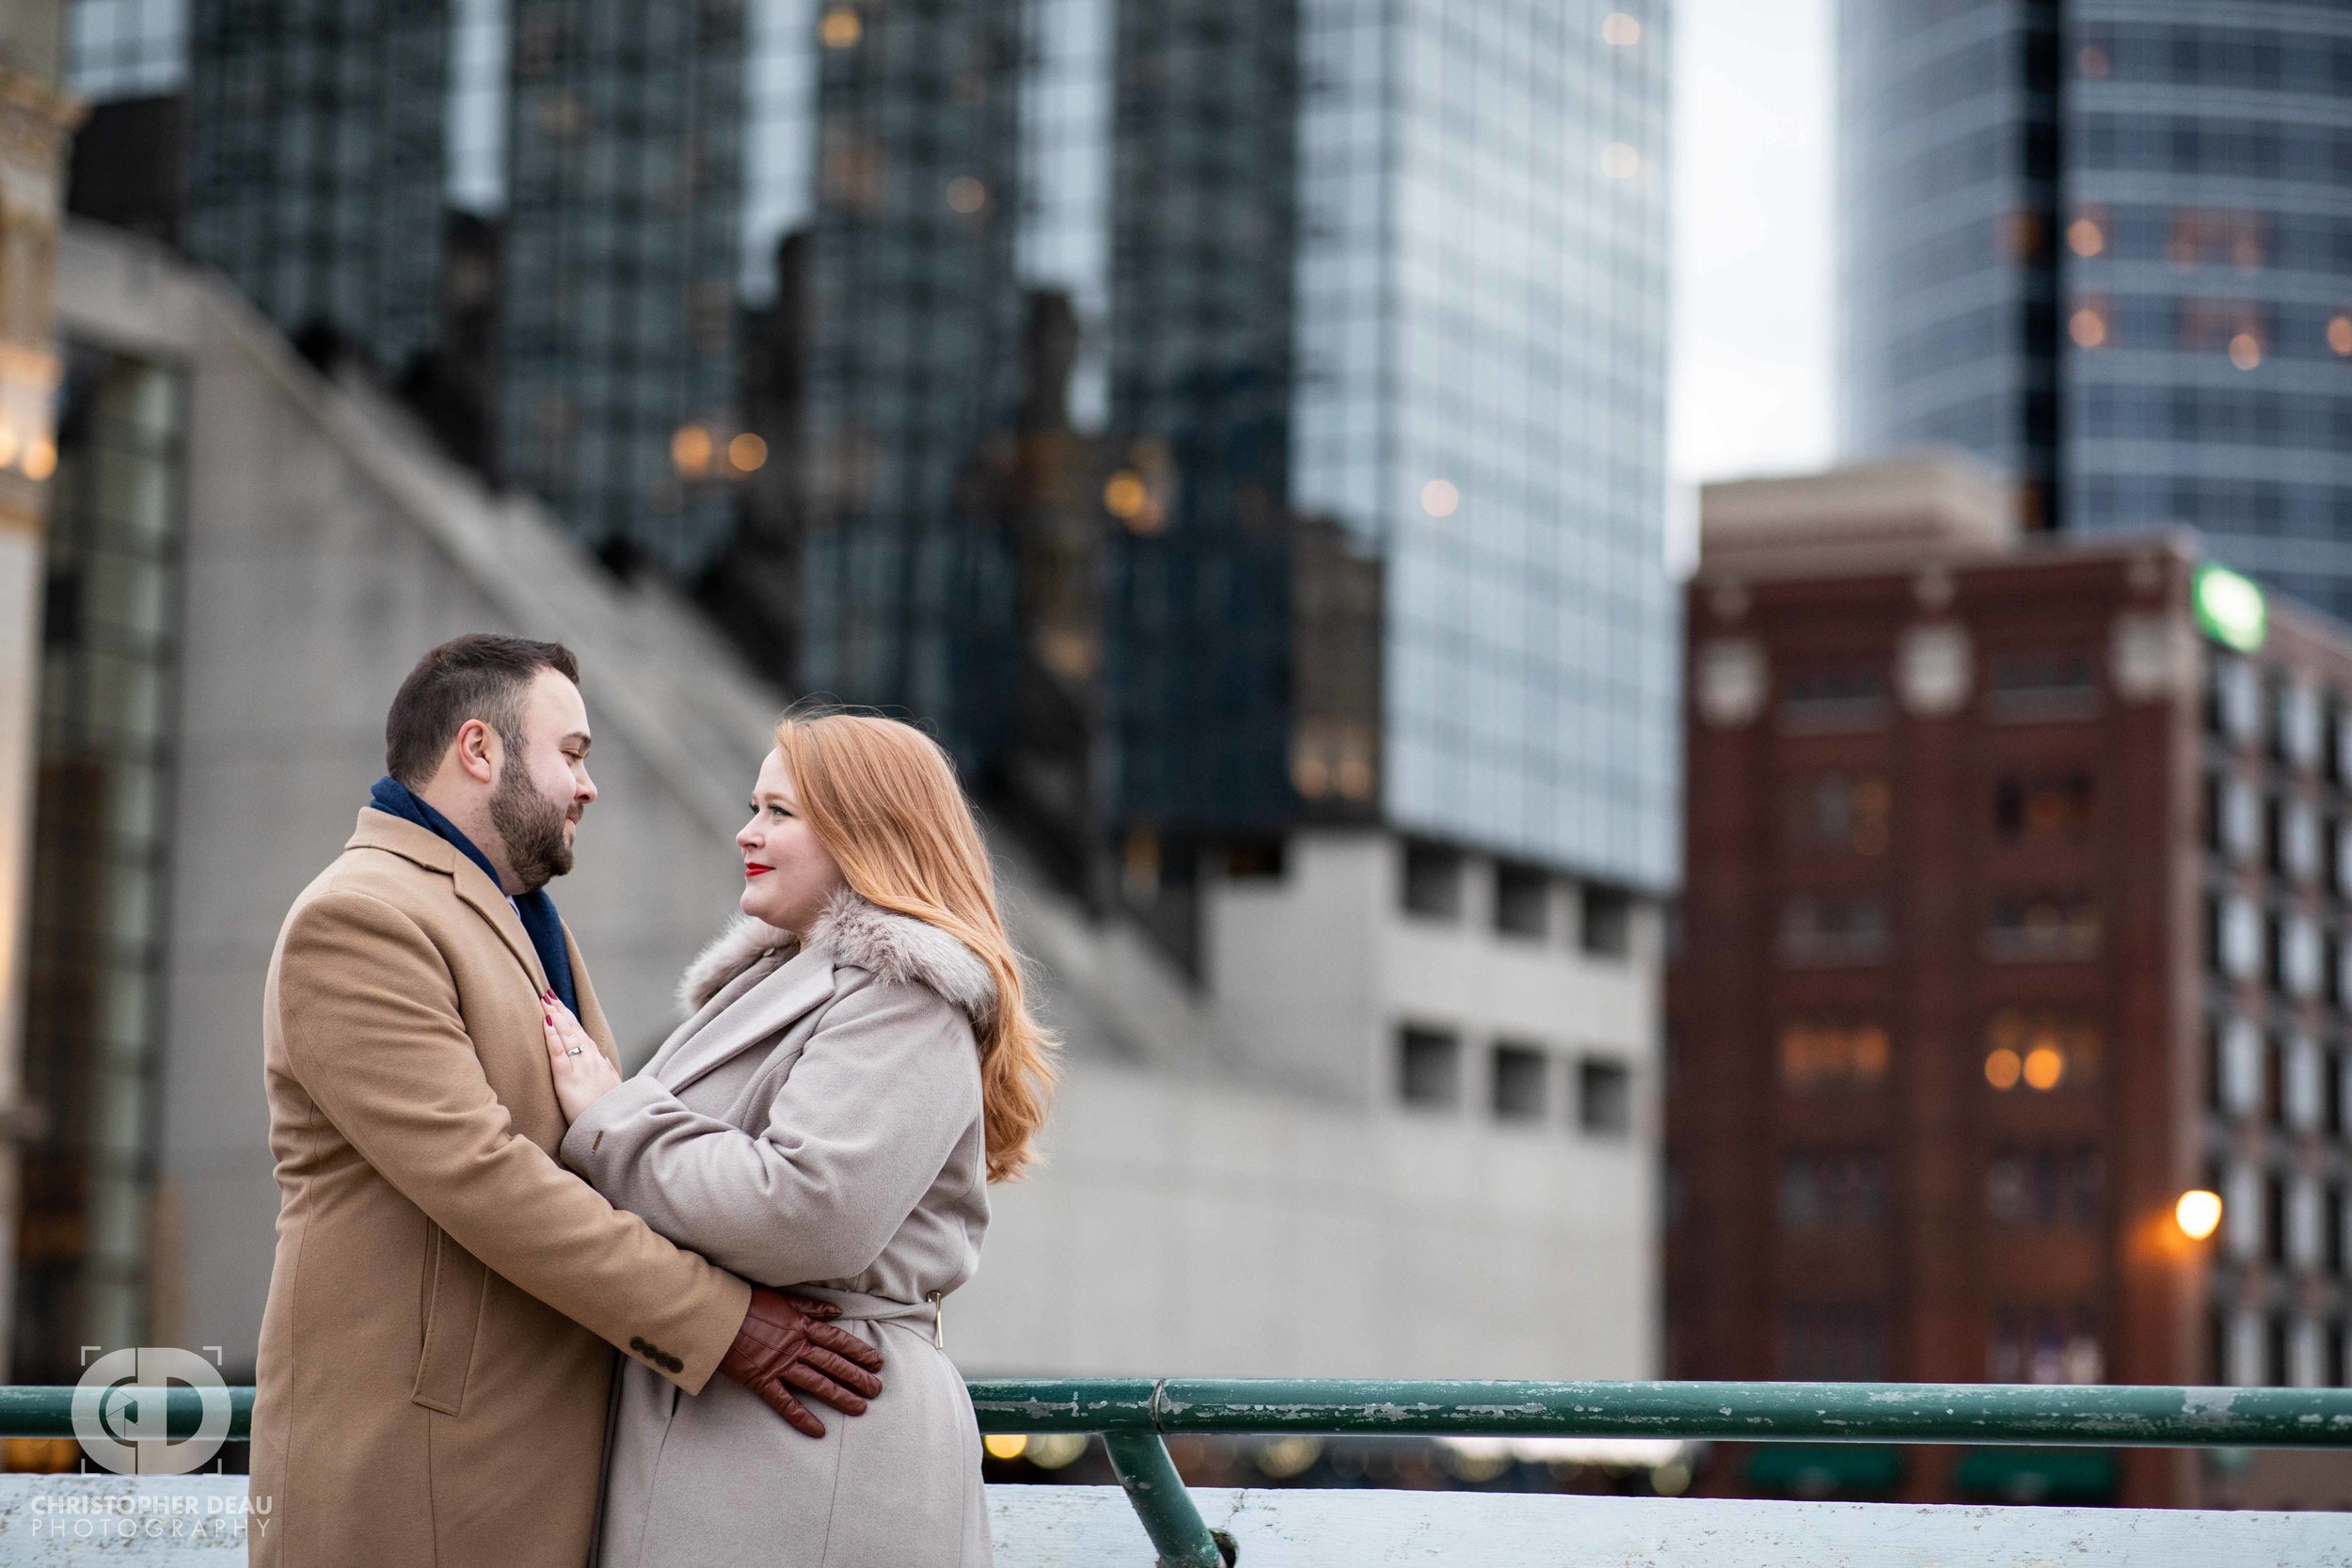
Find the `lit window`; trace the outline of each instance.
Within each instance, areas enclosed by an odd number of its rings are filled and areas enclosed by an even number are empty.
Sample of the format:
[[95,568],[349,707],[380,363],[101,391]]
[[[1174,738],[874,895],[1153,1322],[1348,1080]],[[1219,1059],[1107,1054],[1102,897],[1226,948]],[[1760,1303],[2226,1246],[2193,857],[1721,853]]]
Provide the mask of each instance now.
[[2068,228],[2067,236],[2070,248],[2078,256],[2087,258],[2100,255],[2106,247],[2106,237],[2101,224],[2092,217],[2083,216],[2075,219]]
[[2230,340],[2228,350],[2231,362],[2240,371],[2249,371],[2259,366],[2263,358],[2263,348],[2259,338],[2251,331],[2240,331]]
[[1642,27],[1639,20],[1622,11],[1613,11],[1603,21],[1601,29],[1604,41],[1612,46],[1629,47],[1639,42],[1642,36]]
[[2339,315],[2329,321],[2327,330],[2327,341],[2331,350],[2340,356],[2352,356],[2352,316]]
[[1601,170],[1608,178],[1620,181],[1630,180],[1639,172],[1641,166],[1640,154],[1632,146],[1622,142],[1613,142],[1604,148],[1601,154]]
[[1420,497],[1422,507],[1428,515],[1438,518],[1450,517],[1458,508],[1460,497],[1457,487],[1449,481],[1440,478],[1431,480],[1422,487]]
[[825,47],[835,49],[854,48],[862,37],[862,24],[858,13],[849,6],[834,7],[824,13],[819,24],[819,40]]
[[2094,1025],[2068,1022],[2049,1014],[2026,1014],[2005,1009],[1995,1014],[1989,1023],[1983,1070],[1986,1082],[1997,1091],[2008,1092],[2021,1086],[2042,1093],[2089,1077],[2098,1062],[2098,1031]]
[[749,473],[756,471],[764,466],[767,456],[767,443],[756,434],[743,432],[731,438],[727,448],[729,462],[739,472]]
[[707,471],[714,454],[714,443],[710,432],[699,425],[690,424],[680,428],[673,436],[671,451],[675,467],[680,474],[690,477],[699,476]]
[[2087,349],[2101,347],[2106,342],[2107,325],[2104,312],[2093,307],[2084,307],[2076,310],[2070,319],[2069,329],[2072,340],[2079,347]]
[[1782,1084],[1790,1090],[1806,1092],[1876,1085],[1884,1080],[1891,1056],[1885,1029],[1875,1023],[1857,1024],[1793,1022],[1783,1027],[1779,1040],[1779,1071]]
[[947,199],[951,208],[959,214],[977,214],[986,203],[987,192],[983,182],[971,176],[965,175],[957,177],[948,183]]

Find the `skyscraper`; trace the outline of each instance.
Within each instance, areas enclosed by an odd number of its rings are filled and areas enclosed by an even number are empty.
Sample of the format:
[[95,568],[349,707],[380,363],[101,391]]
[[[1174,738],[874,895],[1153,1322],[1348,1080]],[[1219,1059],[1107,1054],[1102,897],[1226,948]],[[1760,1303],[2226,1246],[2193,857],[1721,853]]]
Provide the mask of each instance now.
[[2352,609],[2352,217],[2341,206],[2352,143],[2340,108],[2352,82],[2352,16],[2340,7],[2301,3],[2245,11],[2140,0],[1980,0],[1925,8],[1900,0],[1845,0],[1842,22],[1847,442],[1863,453],[1935,441],[1957,444],[1995,463],[2026,485],[2027,522],[2098,533],[2164,522],[2197,526],[2217,557],[2342,615]]
[[500,308],[499,440],[502,471],[538,495],[592,547],[622,546],[690,578],[724,545],[735,507],[732,480],[761,466],[737,440],[735,334],[741,178],[743,3],[736,0],[645,5],[636,0],[518,0],[512,9],[512,126]]
[[222,272],[290,335],[329,330],[394,373],[434,343],[440,280],[448,15],[440,0],[195,0],[190,15],[186,249]]
[[[933,284],[909,297],[939,319],[844,307],[892,278],[884,232],[951,232],[958,203],[1007,195],[981,170],[1021,149],[1009,196],[1024,223],[1013,273],[1071,293],[1088,343],[1073,360],[1071,404],[1124,459],[1104,488],[1104,647],[1117,814],[1189,832],[1263,830],[1343,788],[1404,829],[1635,886],[1662,889],[1675,874],[1674,619],[1662,549],[1668,8],[1630,4],[1601,16],[1513,6],[1179,3],[1099,13],[1080,0],[1027,8],[1065,32],[1025,41],[1018,114],[981,125],[946,80],[894,67],[897,36],[921,19],[990,10],[939,1],[829,10],[815,285],[820,344],[811,391],[819,493],[839,495],[841,474],[884,487],[907,524],[819,519],[807,588],[806,684],[935,715],[951,737],[976,733],[998,695],[948,682],[938,648],[992,547],[952,526],[954,467],[937,455],[1011,418],[1021,391],[1004,377],[1012,312]],[[1295,721],[1291,523],[1328,518],[1384,573],[1380,724],[1334,752]],[[871,365],[910,351],[980,368],[958,380],[938,364],[869,418],[828,367]],[[932,111],[947,117],[894,157],[835,136],[835,125],[912,126]],[[1089,354],[1108,381],[1099,415],[1087,406]],[[824,331],[856,344],[827,358]]]
[[91,151],[77,164],[74,198],[80,211],[157,234],[222,270],[282,328],[318,351],[356,351],[403,391],[456,454],[540,494],[589,545],[690,578],[705,568],[732,529],[738,483],[765,461],[760,444],[738,442],[737,298],[744,207],[744,0],[700,0],[678,6],[533,4],[532,0],[77,0],[68,18],[69,79],[100,103]]

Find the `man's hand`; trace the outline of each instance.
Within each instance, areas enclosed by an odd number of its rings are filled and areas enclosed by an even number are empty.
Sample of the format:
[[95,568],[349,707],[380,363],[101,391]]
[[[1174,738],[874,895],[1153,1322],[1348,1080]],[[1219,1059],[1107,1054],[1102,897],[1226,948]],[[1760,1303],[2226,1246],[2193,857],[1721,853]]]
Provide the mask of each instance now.
[[823,1437],[826,1427],[793,1393],[794,1388],[850,1417],[865,1414],[867,1400],[879,1396],[883,1386],[875,1373],[883,1364],[880,1351],[831,1323],[840,1310],[831,1303],[790,1297],[754,1284],[749,1308],[733,1344],[718,1370],[753,1391],[799,1431],[811,1437]]

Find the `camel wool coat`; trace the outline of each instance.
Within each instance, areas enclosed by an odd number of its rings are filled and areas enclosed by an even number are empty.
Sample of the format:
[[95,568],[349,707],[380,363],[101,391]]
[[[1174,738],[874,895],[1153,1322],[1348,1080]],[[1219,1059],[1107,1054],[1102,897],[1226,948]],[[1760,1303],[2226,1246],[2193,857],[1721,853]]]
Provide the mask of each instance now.
[[[263,1019],[264,1078],[281,1208],[258,1356],[247,1554],[257,1568],[582,1568],[590,1554],[617,1346],[650,1377],[701,1390],[728,1349],[749,1304],[749,1286],[620,1212],[553,1156],[565,1129],[548,1063],[539,997],[548,982],[514,906],[472,860],[426,828],[366,808],[342,855],[294,900],[268,969]],[[618,1060],[577,948],[569,949],[582,1023],[609,1057]]]
[[639,1074],[587,1106],[562,1143],[561,1155],[617,1205],[645,1217],[659,1232],[750,1279],[839,1303],[842,1325],[882,1350],[883,1392],[856,1418],[813,1405],[827,1433],[812,1440],[783,1423],[752,1393],[725,1380],[688,1394],[642,1367],[625,1365],[608,1454],[599,1568],[985,1568],[991,1560],[976,1420],[961,1377],[939,1341],[953,1329],[940,1304],[973,1275],[989,1217],[981,1086],[975,1030],[997,1001],[993,972],[950,934],[841,892],[799,948],[779,929],[745,920],[719,940],[687,977],[685,1002],[697,1009]]

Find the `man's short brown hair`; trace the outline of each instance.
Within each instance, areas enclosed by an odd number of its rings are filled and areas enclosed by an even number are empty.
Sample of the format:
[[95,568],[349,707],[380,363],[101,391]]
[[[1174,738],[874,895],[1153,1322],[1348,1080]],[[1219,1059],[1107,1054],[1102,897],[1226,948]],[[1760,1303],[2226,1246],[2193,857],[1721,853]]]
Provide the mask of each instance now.
[[493,728],[511,750],[522,745],[522,705],[525,693],[541,670],[554,670],[578,685],[577,657],[561,643],[491,634],[468,634],[440,644],[424,655],[402,683],[386,717],[387,771],[403,784],[419,788],[432,778],[453,740],[468,720],[480,720]]

